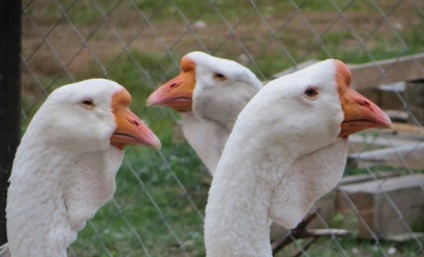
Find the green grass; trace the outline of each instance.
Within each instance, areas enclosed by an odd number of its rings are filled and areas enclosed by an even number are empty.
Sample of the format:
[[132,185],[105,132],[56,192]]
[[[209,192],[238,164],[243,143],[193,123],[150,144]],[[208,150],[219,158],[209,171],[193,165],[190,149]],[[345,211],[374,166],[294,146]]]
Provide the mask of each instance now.
[[[322,238],[316,241],[308,250],[306,256],[329,257],[351,256],[372,257],[381,257],[385,256],[402,257],[417,257],[423,255],[417,255],[418,249],[416,242],[396,243],[383,241],[381,242],[371,242],[367,240],[356,240],[341,238],[331,240]],[[306,245],[310,240],[298,240],[299,245],[290,245],[282,252],[276,255],[276,257],[293,256],[300,251],[300,246]],[[396,252],[391,255],[388,253],[390,248],[394,248]]]

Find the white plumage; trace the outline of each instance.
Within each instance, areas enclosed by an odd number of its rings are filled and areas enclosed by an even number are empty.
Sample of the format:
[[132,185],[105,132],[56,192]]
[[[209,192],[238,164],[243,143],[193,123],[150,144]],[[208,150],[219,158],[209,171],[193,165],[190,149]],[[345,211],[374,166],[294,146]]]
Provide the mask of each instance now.
[[169,107],[181,112],[183,132],[188,142],[194,149],[208,169],[213,175],[228,137],[232,130],[236,118],[240,112],[251,98],[262,88],[262,84],[250,70],[236,62],[229,60],[215,57],[202,52],[191,52],[183,57],[181,63],[181,74],[167,82],[150,95],[147,101],[147,105],[161,105]]
[[269,221],[275,221],[289,229],[296,227],[317,199],[334,187],[341,178],[346,160],[348,135],[366,128],[381,128],[390,126],[390,119],[376,105],[350,88],[351,73],[341,61],[327,60],[290,75],[272,81],[257,93],[241,112],[229,137],[217,167],[209,194],[205,220],[205,244],[208,257],[257,257],[271,256]]
[[7,220],[8,246],[12,257],[65,257],[67,247],[77,238],[77,232],[83,228],[87,220],[93,217],[97,210],[113,197],[115,190],[115,176],[124,157],[124,146],[130,144],[152,146],[160,149],[160,141],[154,134],[128,107],[131,97],[127,90],[115,82],[102,79],[92,79],[61,87],[53,91],[35,115],[22,139],[14,160],[7,200]]

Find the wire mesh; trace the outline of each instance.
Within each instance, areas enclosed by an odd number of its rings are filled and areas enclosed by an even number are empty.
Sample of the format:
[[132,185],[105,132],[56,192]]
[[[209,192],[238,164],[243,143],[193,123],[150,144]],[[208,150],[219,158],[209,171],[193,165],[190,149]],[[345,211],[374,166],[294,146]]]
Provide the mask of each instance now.
[[[173,131],[179,119],[178,114],[167,109],[145,107],[146,97],[157,87],[177,74],[181,57],[190,51],[199,50],[221,57],[235,60],[253,70],[261,80],[270,80],[277,73],[285,69],[296,70],[304,61],[336,58],[352,64],[370,63],[377,67],[379,82],[367,86],[367,92],[374,96],[379,86],[387,82],[390,69],[378,64],[382,60],[392,58],[395,65],[403,56],[424,52],[422,33],[424,6],[422,1],[407,0],[389,1],[378,0],[280,1],[271,0],[205,1],[171,0],[115,0],[99,1],[65,0],[23,1],[22,104],[22,117],[24,128],[47,95],[58,86],[93,77],[103,77],[114,80],[128,88],[133,96],[132,109],[144,119],[162,139],[164,150],[129,149],[117,179],[117,191],[113,200],[98,212],[96,216],[79,235],[78,239],[68,251],[70,256],[204,256],[203,235],[203,216],[211,177],[192,149],[186,143],[179,143]],[[293,255],[300,251],[305,256],[415,256],[423,254],[422,223],[424,212],[424,185],[420,184],[410,197],[417,199],[414,203],[419,206],[398,206],[401,202],[385,191],[383,178],[376,191],[380,204],[387,204],[386,212],[393,213],[404,229],[402,233],[408,238],[402,245],[387,239],[376,228],[373,222],[382,222],[381,227],[394,225],[378,219],[371,221],[360,211],[362,202],[342,191],[338,196],[348,202],[350,214],[344,216],[333,212],[330,217],[318,216],[317,227],[330,228],[337,227],[353,231],[357,237],[349,239],[341,239],[334,236],[323,238],[305,250],[305,240],[299,240],[282,251],[278,256]],[[409,155],[395,150],[392,159],[397,165],[385,164],[381,167],[365,162],[360,168],[348,164],[346,176],[359,172],[368,176],[371,181],[380,181],[380,174],[387,171],[405,176],[423,174],[423,166],[411,166],[409,156],[422,153],[423,135],[420,131],[413,139],[400,136],[414,146]],[[385,146],[397,148],[396,139],[389,132],[376,135],[363,135],[360,144],[351,144],[352,151],[361,154],[368,150],[381,147],[376,141],[383,140]],[[422,121],[411,108],[414,94],[406,100],[404,93],[396,91],[392,99],[398,103],[397,112],[406,112],[412,119],[416,129],[422,131]],[[410,209],[421,211],[421,224],[409,224],[407,217]],[[423,63],[417,60],[413,65],[421,70],[420,77],[424,77]],[[359,226],[368,234],[367,239],[360,239]]]

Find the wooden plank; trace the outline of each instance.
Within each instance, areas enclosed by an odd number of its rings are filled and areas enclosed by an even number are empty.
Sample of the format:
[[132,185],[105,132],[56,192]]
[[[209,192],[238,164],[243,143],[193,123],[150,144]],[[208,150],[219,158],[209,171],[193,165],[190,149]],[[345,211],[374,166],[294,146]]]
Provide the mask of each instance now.
[[404,98],[408,105],[408,110],[410,113],[408,121],[411,124],[419,124],[424,125],[424,80],[423,79],[419,80],[411,81],[406,82],[406,86],[404,94]]
[[[332,222],[336,214],[335,203],[336,205],[336,198],[338,193],[338,189],[336,188],[331,191],[325,195],[314,204],[313,210],[319,210],[319,218],[312,221],[308,227],[311,228],[327,228],[328,224]],[[366,174],[343,177],[338,186],[364,182],[373,181],[377,179],[388,178],[398,176],[398,173],[389,171],[391,172],[380,172],[372,175]]]
[[422,127],[406,124],[397,123],[393,123],[391,128],[389,129],[383,130],[387,132],[387,133],[398,134],[403,134],[412,135],[420,138],[424,138],[424,128]]
[[409,115],[408,112],[404,111],[396,110],[388,110],[388,109],[383,107],[384,104],[377,104],[382,108],[384,108],[384,112],[389,116],[392,121],[401,122],[406,123],[408,120]]
[[403,146],[410,145],[416,143],[416,139],[404,138],[400,137],[396,135],[388,135],[382,136],[374,131],[375,132],[365,132],[354,134],[349,136],[349,144],[352,152],[363,152],[364,150],[368,150],[379,149],[383,147],[390,147]]
[[411,240],[420,240],[424,239],[424,233],[416,232],[412,232],[414,233],[401,233],[394,235],[386,237],[385,239],[392,241],[399,242],[403,242]]
[[395,167],[405,167],[419,169],[424,169],[424,143],[415,142],[417,143],[409,145],[381,149],[349,154],[348,157],[348,161],[350,165],[355,165],[360,168],[368,167],[378,165],[387,165]]
[[380,172],[370,175],[372,174],[366,174],[356,175],[344,177],[342,179],[338,186],[340,186],[354,184],[372,181],[379,179],[385,179],[395,177],[399,175],[397,172],[390,171],[386,172],[381,172],[380,170]]
[[405,91],[406,83],[403,81],[399,81],[401,82],[396,82],[394,83],[381,85],[376,87],[376,91],[377,90],[385,92],[399,93],[403,93]]
[[[380,85],[374,88],[374,92],[376,96],[376,104],[380,107],[385,110],[390,109],[397,110],[401,110],[404,106],[404,101],[405,81]],[[406,117],[405,121],[408,118]]]
[[[401,139],[406,139],[418,141],[424,141],[424,127],[408,124],[396,122],[393,122],[391,128],[385,129],[368,129],[360,132],[355,135],[375,137],[380,137],[380,134],[385,135],[382,137],[395,137]],[[353,135],[348,137],[351,138]]]
[[[352,87],[373,101],[378,103],[378,93],[374,90],[377,86],[387,84],[404,81],[418,80],[424,78],[424,53],[388,59],[361,64],[348,64],[349,67],[352,73]],[[317,62],[317,60],[308,60],[293,67],[273,75],[273,78],[277,78],[291,73],[309,66]]]
[[424,78],[424,53],[389,59],[361,64],[349,64],[349,68],[351,69],[353,79],[351,85],[359,91],[370,89],[378,85],[394,83],[395,82],[413,80]]
[[[361,64],[347,64],[351,70],[353,79],[352,80],[352,86],[359,91],[370,89],[379,85],[395,83],[396,82],[414,80],[424,78],[424,53],[418,54],[388,59]],[[273,75],[273,78],[277,78],[307,67],[319,61],[317,60],[308,60],[293,67]]]
[[375,237],[388,239],[393,238],[400,234],[411,234],[411,228],[416,230],[421,233],[424,229],[424,197],[422,197],[424,184],[424,174],[414,174],[416,175],[405,176],[340,186],[336,201],[336,211],[345,216],[346,220],[351,220],[359,230],[359,236],[365,238],[375,238]]
[[374,180],[361,183],[357,183],[339,186],[339,190],[343,191],[347,193],[358,193],[360,192],[370,194],[368,193],[375,194],[381,193],[383,192],[387,193],[391,191],[396,191],[407,188],[420,187],[424,187],[424,174],[415,174],[413,175],[396,177],[392,178]]

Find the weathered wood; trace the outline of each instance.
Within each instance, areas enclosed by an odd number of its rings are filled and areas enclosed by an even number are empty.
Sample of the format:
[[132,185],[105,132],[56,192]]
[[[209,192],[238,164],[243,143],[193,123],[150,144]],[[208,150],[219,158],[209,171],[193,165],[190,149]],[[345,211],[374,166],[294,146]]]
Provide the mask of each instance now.
[[359,230],[359,236],[365,238],[390,238],[396,235],[404,233],[410,233],[411,229],[419,231],[424,231],[424,224],[423,220],[424,210],[424,197],[422,197],[424,182],[424,174],[413,175],[393,178],[340,186],[336,202],[336,211],[344,215],[346,219],[352,219]]
[[[375,87],[374,93],[376,98],[375,100],[376,104],[384,110],[388,114],[392,121],[397,122],[407,123],[410,117],[409,113],[405,109],[405,102],[409,105],[414,102],[409,100],[415,97],[409,93],[412,92],[411,87],[406,81],[395,82],[395,83],[379,85],[380,86]],[[412,105],[415,106],[416,104]]]
[[368,90],[378,85],[394,83],[394,82],[415,80],[424,78],[424,53],[401,57],[361,64],[349,64],[349,68],[351,69],[353,78],[352,85],[359,91]]
[[[378,92],[375,90],[377,86],[387,84],[404,81],[418,80],[424,78],[424,53],[411,55],[397,58],[388,59],[361,64],[348,64],[349,67],[352,73],[352,87],[372,100],[378,103]],[[309,60],[293,67],[273,75],[274,79],[291,73],[297,70],[304,68],[317,62],[316,60]],[[399,105],[399,99],[397,99],[397,105]]]
[[374,88],[375,90],[374,91],[376,95],[376,104],[380,107],[385,110],[385,111],[389,109],[396,110],[401,110],[404,106],[404,100],[403,102],[405,88],[405,84],[404,80],[399,82],[392,83],[390,84],[386,84],[380,85]]
[[404,242],[410,240],[419,240],[424,238],[424,233],[418,232],[410,232],[406,233],[402,233],[390,236],[387,237],[388,240],[398,242]]
[[392,134],[395,133],[399,135],[400,134],[405,134],[414,136],[419,138],[423,138],[424,136],[424,127],[420,127],[412,125],[407,124],[393,123],[391,128],[390,129],[386,129],[385,131]]
[[399,176],[398,172],[388,171],[389,172],[384,172],[380,171],[380,172],[370,175],[372,174],[364,174],[349,176],[342,178],[342,179],[338,186],[348,185],[366,182],[373,181],[379,179],[383,179],[392,178],[398,176]]
[[403,94],[403,93],[405,90],[405,82],[403,81],[399,81],[401,82],[396,82],[394,83],[381,85],[376,87],[379,91],[387,92],[391,92],[397,94]]
[[400,111],[399,109],[397,110],[392,110],[385,108],[382,107],[382,104],[379,104],[377,105],[384,109],[384,111],[390,118],[393,122],[401,122],[405,123],[408,121],[409,115],[406,111]]
[[381,149],[350,154],[349,153],[348,160],[349,165],[354,165],[359,168],[372,166],[381,165],[396,167],[405,167],[419,169],[424,169],[424,144],[417,141],[409,145]]
[[[338,194],[338,190],[339,189],[335,188],[320,199],[316,202],[314,206],[314,210],[319,208],[319,218],[312,221],[309,227],[312,228],[322,228],[326,227],[330,223],[331,223],[336,214],[336,199]],[[380,172],[372,175],[366,174],[343,177],[338,186],[347,185],[357,183],[361,183],[371,181],[378,179],[389,178],[394,177],[400,175],[396,172]]]
[[362,153],[366,151],[374,150],[389,147],[395,147],[411,145],[417,143],[416,139],[412,138],[403,138],[396,135],[391,135],[389,134],[382,137],[380,132],[376,131],[377,132],[366,132],[355,134],[349,136],[349,153]]
[[[389,84],[401,81],[407,81],[416,80],[424,78],[424,53],[411,55],[397,58],[388,59],[361,64],[347,64],[351,70],[353,79],[352,84],[358,91],[369,90],[379,85]],[[273,75],[273,78],[277,78],[307,67],[319,61],[316,60],[308,60],[293,67]]]
[[424,126],[424,80],[416,80],[414,81],[410,81],[406,82],[406,85],[404,94],[405,100],[408,106],[408,108],[411,113],[409,116],[408,122],[411,124]]

